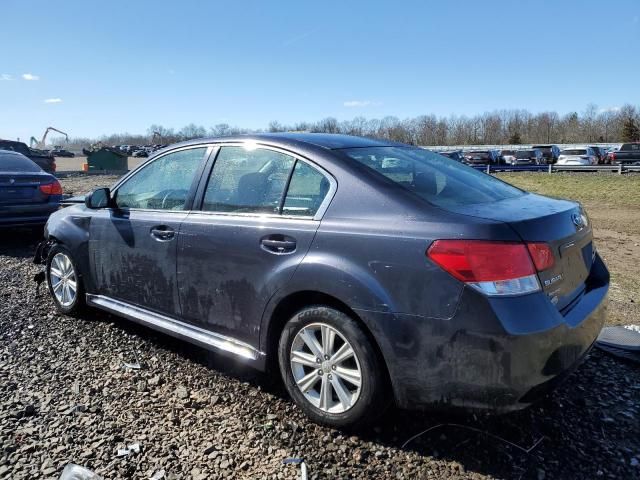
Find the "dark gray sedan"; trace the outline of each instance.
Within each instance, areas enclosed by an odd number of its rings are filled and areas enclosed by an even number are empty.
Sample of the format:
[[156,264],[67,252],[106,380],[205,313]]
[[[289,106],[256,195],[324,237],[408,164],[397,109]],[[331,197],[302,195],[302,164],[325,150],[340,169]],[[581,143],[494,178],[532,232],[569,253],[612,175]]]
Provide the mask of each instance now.
[[47,282],[58,310],[72,314],[87,306],[100,308],[193,343],[238,358],[259,369],[278,368],[292,399],[315,421],[341,428],[374,419],[392,400],[401,407],[450,406],[508,411],[530,405],[576,367],[591,347],[603,323],[609,273],[593,246],[591,225],[579,204],[527,193],[472,168],[429,151],[390,142],[338,135],[310,134],[274,134],[200,140],[175,145],[157,153],[110,189],[97,189],[82,203],[54,213],[46,226],[46,242],[40,245],[35,259],[46,264]]

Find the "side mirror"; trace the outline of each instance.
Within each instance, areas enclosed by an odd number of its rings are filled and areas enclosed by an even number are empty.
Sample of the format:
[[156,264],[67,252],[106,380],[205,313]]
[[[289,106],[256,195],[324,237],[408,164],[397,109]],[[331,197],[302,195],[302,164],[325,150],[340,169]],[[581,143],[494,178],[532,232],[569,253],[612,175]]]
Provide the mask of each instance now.
[[90,209],[95,209],[106,208],[111,206],[110,188],[100,188],[95,190],[89,194],[85,198],[85,206]]

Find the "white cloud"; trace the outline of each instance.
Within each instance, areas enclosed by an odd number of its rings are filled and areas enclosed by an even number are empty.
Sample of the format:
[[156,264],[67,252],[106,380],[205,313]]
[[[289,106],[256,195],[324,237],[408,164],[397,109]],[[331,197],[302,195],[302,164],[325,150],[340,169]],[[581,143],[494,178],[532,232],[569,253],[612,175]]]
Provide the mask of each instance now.
[[343,107],[355,108],[353,107],[358,108],[370,106],[377,106],[381,105],[381,103],[368,100],[352,100],[343,102]]
[[13,80],[13,79],[12,75],[4,73],[0,74],[0,81],[8,81]]
[[620,107],[616,106],[614,107],[600,108],[597,113],[614,112],[618,112],[622,109]]
[[60,98],[49,98],[44,100],[44,103],[51,104],[62,103],[62,99]]
[[29,81],[35,81],[39,80],[40,77],[36,75],[34,75],[30,73],[25,73],[21,75],[23,79]]

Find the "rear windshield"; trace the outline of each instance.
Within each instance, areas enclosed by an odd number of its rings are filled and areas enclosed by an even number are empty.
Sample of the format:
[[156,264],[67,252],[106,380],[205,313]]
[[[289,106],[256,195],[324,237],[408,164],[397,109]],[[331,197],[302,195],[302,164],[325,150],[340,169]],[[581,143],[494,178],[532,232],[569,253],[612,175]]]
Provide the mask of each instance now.
[[22,155],[18,154],[3,152],[0,149],[0,172],[37,172],[41,170],[34,162]]
[[499,180],[453,160],[423,149],[408,147],[367,147],[341,150],[347,155],[390,181],[414,193],[433,204],[442,207],[454,206],[493,202],[522,195],[524,192]]
[[20,142],[6,141],[0,141],[0,150],[4,150],[15,151],[24,155],[28,155],[30,154],[29,150],[25,144]]
[[632,144],[623,144],[620,149],[622,151],[640,151],[640,143],[636,143]]
[[568,149],[562,151],[561,154],[566,155],[586,155],[587,153],[588,152],[584,149]]

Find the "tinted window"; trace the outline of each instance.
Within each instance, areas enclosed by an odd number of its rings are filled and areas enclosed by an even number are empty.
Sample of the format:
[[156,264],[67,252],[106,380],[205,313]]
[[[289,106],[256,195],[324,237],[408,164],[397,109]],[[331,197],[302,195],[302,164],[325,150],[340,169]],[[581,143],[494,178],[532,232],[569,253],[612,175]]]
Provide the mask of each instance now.
[[635,151],[640,150],[640,143],[635,143],[637,144],[624,144],[620,147],[620,151]]
[[329,190],[330,184],[324,175],[304,162],[298,161],[293,172],[287,193],[282,213],[286,215],[314,216],[318,210]]
[[41,168],[29,159],[22,155],[10,153],[4,153],[0,150],[0,171],[7,172],[36,172],[41,171]]
[[515,157],[520,159],[524,159],[537,156],[535,151],[518,151],[515,153]]
[[561,151],[561,154],[566,155],[587,155],[587,150],[583,149],[569,149]]
[[244,147],[222,147],[215,161],[205,194],[203,209],[207,211],[244,213],[279,213],[284,190],[295,161],[294,157],[265,149],[248,149]]
[[189,149],[167,154],[150,163],[137,172],[118,188],[116,195],[116,204],[122,208],[133,208],[171,210],[185,210],[187,197],[193,181],[195,173],[204,155],[206,148]]
[[444,207],[497,201],[522,195],[522,191],[499,180],[462,164],[423,149],[406,147],[372,147],[343,150],[347,155],[398,185],[416,194],[433,204]]

